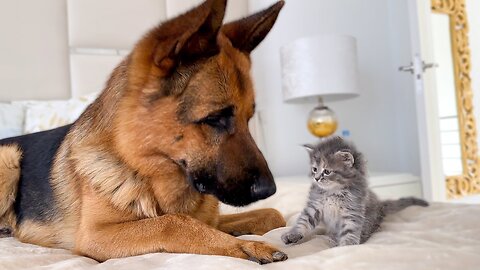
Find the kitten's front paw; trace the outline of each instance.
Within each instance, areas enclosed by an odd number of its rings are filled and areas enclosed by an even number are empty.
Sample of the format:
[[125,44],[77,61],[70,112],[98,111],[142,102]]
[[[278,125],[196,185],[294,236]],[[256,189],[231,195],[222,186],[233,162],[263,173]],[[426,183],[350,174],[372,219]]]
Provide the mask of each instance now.
[[359,239],[341,239],[338,244],[338,246],[344,246],[355,245],[359,245],[360,243]]
[[304,235],[299,232],[295,231],[289,231],[281,236],[282,241],[286,244],[294,244],[303,239]]
[[334,247],[338,246],[338,243],[333,236],[325,235],[323,235],[325,239],[327,244],[329,245],[327,246]]

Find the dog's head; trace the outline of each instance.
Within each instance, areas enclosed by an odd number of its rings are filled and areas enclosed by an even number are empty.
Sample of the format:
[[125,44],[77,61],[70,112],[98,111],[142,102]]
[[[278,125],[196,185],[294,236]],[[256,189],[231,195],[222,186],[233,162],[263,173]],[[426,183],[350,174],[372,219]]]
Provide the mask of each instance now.
[[199,192],[213,194],[225,203],[240,206],[268,197],[277,191],[272,175],[262,154],[257,147],[248,129],[248,123],[255,111],[254,91],[250,75],[250,53],[264,38],[272,27],[283,4],[279,2],[268,9],[243,19],[222,25],[227,0],[208,0],[201,5],[185,14],[166,22],[149,32],[137,45],[127,60],[127,91],[121,101],[117,121],[123,121],[117,128],[116,137],[122,155],[135,167],[142,167],[142,171],[153,174],[168,163],[184,173],[190,184]]

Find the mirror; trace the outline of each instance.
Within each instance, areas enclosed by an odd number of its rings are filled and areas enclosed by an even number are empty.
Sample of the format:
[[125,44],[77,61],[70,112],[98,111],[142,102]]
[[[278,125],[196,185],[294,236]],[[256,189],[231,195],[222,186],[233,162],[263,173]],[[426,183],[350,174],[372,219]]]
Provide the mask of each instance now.
[[461,148],[457,101],[455,84],[454,69],[452,53],[451,42],[444,42],[451,40],[450,31],[449,16],[445,14],[435,13],[432,16],[432,34],[434,49],[435,62],[438,66],[436,70],[436,85],[438,93],[438,104],[442,150],[441,148],[444,173],[447,176],[453,176],[462,174],[462,163]]
[[446,175],[447,197],[452,198],[480,193],[479,165],[476,126],[473,110],[473,92],[471,88],[470,69],[470,51],[468,45],[468,24],[465,6],[465,0],[432,0],[432,34],[434,46],[434,57],[439,66],[436,75],[436,82],[438,93],[439,115],[444,173]]

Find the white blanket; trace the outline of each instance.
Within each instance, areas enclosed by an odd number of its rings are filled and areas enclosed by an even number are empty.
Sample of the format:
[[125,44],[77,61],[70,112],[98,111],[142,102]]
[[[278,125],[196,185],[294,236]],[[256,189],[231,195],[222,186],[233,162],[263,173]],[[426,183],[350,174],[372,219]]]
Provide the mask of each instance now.
[[[141,269],[203,269],[207,270],[222,269],[283,269],[287,270],[306,269],[369,269],[406,269],[410,270],[447,269],[480,269],[480,206],[455,204],[434,204],[428,208],[412,207],[386,218],[380,231],[374,234],[368,242],[362,245],[330,248],[324,236],[315,235],[298,245],[286,246],[281,242],[280,235],[289,228],[281,228],[273,230],[262,236],[242,236],[243,239],[261,240],[271,243],[287,253],[289,257],[287,261],[260,266],[254,262],[228,257],[185,254],[152,254],[120,259],[113,259],[100,264],[91,259],[74,255],[65,250],[44,248],[19,242],[12,238],[0,238],[0,269]],[[305,200],[306,191],[304,187],[297,193],[289,187],[284,186],[272,198],[258,204],[253,208],[271,206],[281,210],[284,215],[290,217],[289,224],[294,222],[293,212],[300,212]]]

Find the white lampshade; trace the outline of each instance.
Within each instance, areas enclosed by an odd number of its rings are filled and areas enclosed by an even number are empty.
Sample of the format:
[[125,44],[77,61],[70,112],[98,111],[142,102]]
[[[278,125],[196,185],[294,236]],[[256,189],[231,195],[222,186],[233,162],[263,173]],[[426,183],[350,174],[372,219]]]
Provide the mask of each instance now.
[[284,100],[290,102],[303,101],[317,97],[321,97],[327,100],[335,100],[353,97],[359,95],[359,84],[358,75],[356,42],[355,38],[349,36],[333,35],[326,35],[299,39],[281,48],[282,80]]

